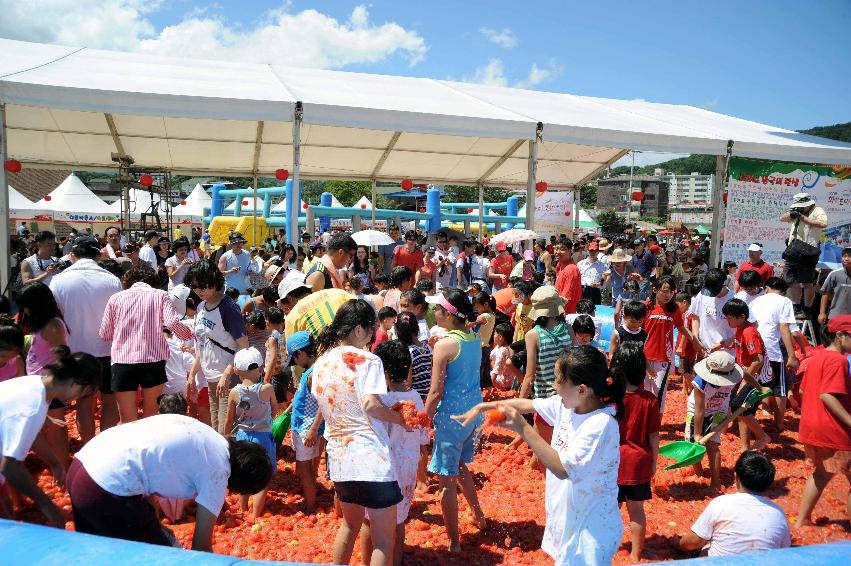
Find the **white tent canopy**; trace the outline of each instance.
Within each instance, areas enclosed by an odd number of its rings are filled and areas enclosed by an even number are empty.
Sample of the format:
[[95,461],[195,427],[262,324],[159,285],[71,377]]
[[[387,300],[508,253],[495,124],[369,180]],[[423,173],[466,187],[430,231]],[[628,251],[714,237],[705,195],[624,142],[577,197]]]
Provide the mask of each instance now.
[[[286,197],[279,202],[271,208],[272,211],[281,212],[286,212]],[[301,202],[301,205],[303,208],[306,203],[303,199]]]
[[55,189],[48,195],[50,199],[44,198],[35,203],[35,208],[42,208],[51,211],[55,220],[67,222],[92,223],[114,222],[121,216],[112,209],[109,205],[94,194],[77,176],[72,173]]
[[8,186],[9,204],[9,220],[27,220],[34,219],[39,216],[49,215],[52,211],[38,207],[31,201],[11,186]]
[[204,207],[209,208],[213,199],[206,192],[200,184],[196,184],[190,194],[179,204],[173,207],[172,212],[173,217],[181,219],[187,218],[200,220],[204,214]]
[[539,177],[553,186],[577,186],[630,149],[724,155],[728,140],[734,141],[733,155],[827,163],[851,163],[851,146],[686,106],[605,99],[433,80],[252,64],[194,60],[0,40],[0,100],[6,102],[10,157],[29,164],[112,169],[111,152],[128,153],[140,166],[165,167],[178,174],[271,174],[277,168],[292,169],[293,119],[296,100],[303,104],[301,135],[301,175],[306,178],[345,178],[424,181],[517,186],[526,186],[528,148],[540,121],[544,140],[539,149]]
[[[150,192],[143,189],[132,188],[128,191],[129,197],[129,211],[132,218],[141,218],[141,213],[148,213],[152,212],[151,208],[152,202],[157,203],[158,211],[165,212],[168,203],[163,202],[158,194],[154,194],[153,199]],[[122,214],[122,206],[123,194],[122,197],[108,206],[117,214]]]
[[[264,208],[264,201],[261,195],[256,198],[252,197],[242,197],[240,200],[244,203],[241,209],[243,214],[253,213],[255,209],[258,213],[262,213]],[[224,209],[233,213],[236,209],[237,200],[234,200]]]
[[365,196],[362,196],[353,206],[353,208],[358,209],[372,210],[373,206],[369,199]]

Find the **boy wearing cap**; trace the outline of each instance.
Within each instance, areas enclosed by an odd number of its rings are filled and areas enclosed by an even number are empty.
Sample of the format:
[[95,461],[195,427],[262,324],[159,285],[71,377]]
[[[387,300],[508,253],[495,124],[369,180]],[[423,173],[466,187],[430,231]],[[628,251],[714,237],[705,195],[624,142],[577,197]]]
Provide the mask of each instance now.
[[514,259],[508,252],[505,242],[497,242],[495,246],[498,255],[490,262],[489,278],[493,281],[492,287],[494,291],[507,287],[514,265]]
[[[720,424],[726,419],[733,390],[743,378],[743,370],[735,361],[734,357],[725,350],[718,350],[696,364],[694,370],[693,388],[688,398],[685,428],[685,441],[700,442],[714,426]],[[710,490],[718,490],[721,486],[720,470],[721,466],[720,447],[720,431],[716,430],[705,443],[707,449],[711,479]],[[694,466],[699,475],[701,469],[699,463]]]
[[760,243],[751,243],[748,248],[748,259],[739,266],[735,276],[735,291],[737,292],[742,289],[739,283],[739,279],[742,273],[749,270],[756,271],[760,276],[761,281],[759,286],[762,286],[769,278],[774,276],[774,270],[773,266],[762,259],[763,248]]
[[[790,223],[790,227],[787,250],[783,254],[785,262],[784,269],[784,278],[789,285],[789,296],[795,307],[796,319],[807,319],[815,297],[814,281],[816,277],[816,267],[820,253],[819,247],[822,230],[828,226],[827,214],[808,193],[798,193],[793,198],[788,211],[780,216],[780,221]],[[798,252],[790,256],[789,251],[797,239]],[[803,288],[803,305],[799,306]]]
[[296,366],[305,370],[302,375],[291,406],[292,416],[291,437],[296,459],[296,472],[302,485],[306,514],[311,514],[315,510],[317,485],[316,480],[320,458],[324,449],[324,421],[316,399],[311,392],[312,380],[312,368],[316,358],[313,338],[308,331],[298,331],[291,335],[286,342],[288,357],[287,366]]
[[583,289],[582,294],[583,298],[591,300],[596,305],[600,305],[602,301],[601,290],[603,283],[603,276],[607,269],[607,265],[598,259],[599,250],[599,246],[597,242],[592,241],[587,247],[589,256],[583,259],[578,262],[577,267],[581,276],[581,281]]
[[[232,368],[240,381],[229,393],[225,431],[228,436],[235,430],[235,441],[250,441],[263,447],[268,455],[272,468],[272,475],[277,472],[277,463],[276,450],[271,430],[272,417],[279,412],[272,385],[261,381],[264,360],[257,348],[249,347],[236,352]],[[265,502],[267,487],[253,495],[253,517],[262,517]],[[240,506],[243,513],[248,511],[248,494],[240,494]]]

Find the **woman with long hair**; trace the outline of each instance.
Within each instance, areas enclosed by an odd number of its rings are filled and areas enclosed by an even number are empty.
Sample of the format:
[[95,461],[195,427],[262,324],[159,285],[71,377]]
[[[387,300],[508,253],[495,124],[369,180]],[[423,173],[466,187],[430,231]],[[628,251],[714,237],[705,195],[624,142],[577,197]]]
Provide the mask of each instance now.
[[355,255],[352,259],[351,268],[351,272],[353,276],[362,280],[364,290],[372,288],[372,281],[375,274],[374,269],[369,260],[369,252],[367,246],[359,245]]
[[326,425],[328,475],[334,483],[337,497],[341,504],[343,520],[335,538],[332,557],[335,564],[346,564],[350,562],[356,537],[364,521],[365,511],[369,509],[370,535],[374,548],[370,563],[375,566],[392,563],[396,528],[396,506],[403,498],[391,464],[389,435],[386,427],[376,425],[377,420],[401,425],[409,430],[400,413],[387,407],[381,402],[380,395],[387,393],[384,369],[381,359],[367,350],[376,332],[376,314],[374,308],[364,300],[352,299],[339,308],[333,321],[317,337],[317,352],[319,357],[313,366],[311,392],[317,400]]
[[437,325],[447,331],[447,335],[434,343],[432,379],[425,406],[428,415],[434,422],[434,447],[428,470],[439,476],[441,506],[448,535],[450,552],[457,553],[461,551],[458,521],[457,482],[459,482],[473,515],[473,520],[480,529],[486,527],[486,519],[479,503],[474,482],[467,466],[472,460],[475,449],[475,438],[482,421],[477,419],[466,424],[450,419],[452,415],[462,414],[483,401],[480,387],[481,343],[479,337],[467,329],[467,323],[477,320],[472,305],[465,293],[458,289],[444,289],[442,293],[427,298],[428,302],[433,304]]

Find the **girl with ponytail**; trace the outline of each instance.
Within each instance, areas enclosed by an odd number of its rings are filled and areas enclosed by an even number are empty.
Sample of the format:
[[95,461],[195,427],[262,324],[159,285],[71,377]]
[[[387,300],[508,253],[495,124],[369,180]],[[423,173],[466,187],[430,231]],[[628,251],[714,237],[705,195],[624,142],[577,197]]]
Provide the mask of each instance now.
[[[555,362],[555,394],[547,398],[506,400],[479,404],[454,418],[463,425],[478,421],[482,412],[498,410],[506,417],[499,425],[519,433],[546,469],[546,526],[541,547],[559,564],[610,564],[620,544],[622,533],[622,521],[618,505],[619,426],[616,418],[622,413],[625,385],[621,375],[610,375],[605,355],[590,345],[567,348]],[[553,429],[552,441],[547,443],[522,416],[534,412]]]
[[369,536],[373,545],[372,563],[391,563],[396,532],[396,506],[403,498],[391,464],[390,443],[387,426],[376,426],[376,421],[395,423],[410,431],[400,413],[385,406],[379,396],[388,392],[382,360],[368,350],[368,346],[374,339],[376,328],[376,310],[364,300],[352,299],[342,305],[329,325],[323,329],[317,339],[318,359],[312,367],[311,393],[316,398],[326,425],[328,476],[334,483],[337,496],[341,503],[343,520],[337,533],[332,552],[333,564],[346,564],[350,562],[355,540],[364,521],[365,509],[369,509]]
[[0,382],[16,377],[24,375],[25,371],[25,365],[21,354],[24,348],[24,335],[20,328],[15,324],[13,319],[8,314],[0,314]]
[[461,552],[458,525],[457,484],[460,480],[463,493],[473,513],[474,522],[481,529],[485,528],[486,520],[479,503],[473,479],[466,465],[472,462],[476,433],[482,422],[477,416],[462,424],[451,417],[467,411],[483,401],[480,386],[481,344],[479,337],[466,328],[477,319],[472,305],[465,293],[458,289],[444,289],[441,293],[425,299],[435,305],[434,313],[437,325],[447,331],[447,335],[434,344],[431,385],[426,401],[426,411],[434,425],[434,447],[428,470],[440,477],[441,505],[448,536],[450,552]]
[[[67,454],[56,454],[38,434],[48,417],[48,404],[55,402],[62,406],[93,393],[100,382],[100,363],[93,356],[83,353],[71,354],[67,347],[61,346],[53,350],[55,361],[46,365],[42,375],[28,375],[0,383],[0,444],[3,448],[3,454],[0,460],[0,474],[21,493],[31,499],[48,520],[51,526],[63,529],[68,518],[37,485],[23,463],[31,448],[48,463],[57,482],[63,483],[65,475]],[[0,505],[0,517],[4,514]]]

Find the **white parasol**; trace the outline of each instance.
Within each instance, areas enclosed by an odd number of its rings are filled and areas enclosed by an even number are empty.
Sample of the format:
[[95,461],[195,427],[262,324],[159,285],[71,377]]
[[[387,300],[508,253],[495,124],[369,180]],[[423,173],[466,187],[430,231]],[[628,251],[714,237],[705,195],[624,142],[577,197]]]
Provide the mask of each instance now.
[[375,230],[363,230],[352,234],[352,237],[358,245],[371,246],[375,246],[386,245],[396,243],[387,233]]
[[531,230],[525,229],[510,229],[491,238],[489,242],[492,245],[503,241],[507,245],[511,245],[515,243],[530,240],[534,240],[539,237],[537,233]]

